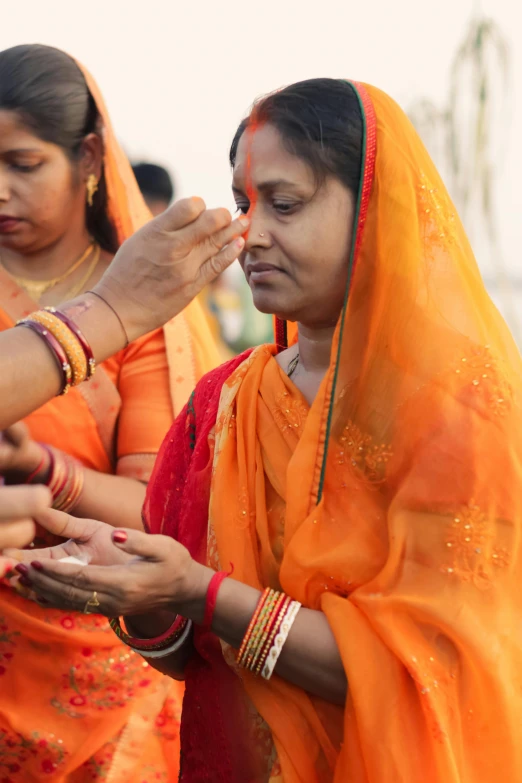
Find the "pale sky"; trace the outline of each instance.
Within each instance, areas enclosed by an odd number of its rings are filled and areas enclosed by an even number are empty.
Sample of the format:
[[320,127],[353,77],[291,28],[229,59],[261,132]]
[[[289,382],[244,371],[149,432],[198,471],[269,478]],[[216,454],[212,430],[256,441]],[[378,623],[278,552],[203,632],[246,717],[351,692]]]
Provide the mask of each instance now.
[[[28,0],[10,5],[0,28],[0,49],[20,43],[40,42],[61,47],[85,63],[95,76],[105,96],[117,133],[130,155],[166,164],[174,172],[179,196],[200,194],[210,206],[233,206],[227,157],[229,144],[238,123],[256,96],[298,79],[321,76],[342,77],[370,82],[389,92],[405,108],[422,95],[442,105],[448,93],[451,61],[476,5],[472,0],[372,0],[355,3],[348,0],[258,0],[233,4],[228,0],[148,0],[90,0],[89,4],[72,0]],[[512,78],[509,107],[498,114],[502,135],[496,195],[503,251],[513,272],[521,276],[520,249],[522,245],[522,143],[522,15],[520,0],[482,0],[482,10],[496,20],[510,43]]]

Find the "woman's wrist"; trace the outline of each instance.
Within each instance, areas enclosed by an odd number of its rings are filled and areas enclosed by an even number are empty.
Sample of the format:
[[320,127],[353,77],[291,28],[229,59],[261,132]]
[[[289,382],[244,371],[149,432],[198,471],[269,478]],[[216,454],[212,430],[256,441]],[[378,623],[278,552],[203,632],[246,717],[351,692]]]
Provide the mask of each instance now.
[[101,298],[94,293],[87,293],[62,305],[59,309],[65,313],[74,322],[84,335],[91,348],[95,361],[100,363],[127,346],[127,338],[124,329],[114,310]]
[[212,569],[207,567],[192,560],[185,578],[185,585],[181,591],[183,597],[181,600],[175,599],[171,605],[172,610],[197,624],[201,624],[204,618],[207,593],[210,582],[215,573]]
[[134,635],[138,638],[147,639],[152,639],[161,635],[171,627],[175,620],[177,615],[169,611],[158,611],[144,615],[134,615],[124,618],[125,624],[130,635]]

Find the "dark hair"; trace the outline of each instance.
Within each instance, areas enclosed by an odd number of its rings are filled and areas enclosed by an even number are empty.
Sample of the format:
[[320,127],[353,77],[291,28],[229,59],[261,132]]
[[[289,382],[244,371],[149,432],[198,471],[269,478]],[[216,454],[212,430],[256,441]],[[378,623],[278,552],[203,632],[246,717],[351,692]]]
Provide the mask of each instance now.
[[241,122],[233,140],[230,151],[230,163],[234,167],[239,140],[250,122],[271,124],[277,128],[288,151],[305,161],[312,169],[319,185],[328,174],[335,176],[356,195],[358,191],[360,181],[363,132],[362,116],[358,98],[353,87],[347,81],[324,78],[320,78],[298,82],[259,100],[248,117]]
[[169,172],[161,166],[150,163],[137,163],[132,167],[139,187],[144,197],[163,201],[168,204],[173,200],[174,194],[174,186]]
[[[93,98],[88,89],[83,75],[73,59],[65,53],[54,48],[41,45],[21,45],[0,52],[0,109],[16,111],[27,126],[41,139],[60,146],[74,163],[79,158],[82,141],[87,135],[98,131],[98,112]],[[109,219],[107,211],[107,190],[103,172],[91,207],[86,207],[86,223],[91,236],[106,250],[113,252],[117,251],[118,244],[115,230]]]

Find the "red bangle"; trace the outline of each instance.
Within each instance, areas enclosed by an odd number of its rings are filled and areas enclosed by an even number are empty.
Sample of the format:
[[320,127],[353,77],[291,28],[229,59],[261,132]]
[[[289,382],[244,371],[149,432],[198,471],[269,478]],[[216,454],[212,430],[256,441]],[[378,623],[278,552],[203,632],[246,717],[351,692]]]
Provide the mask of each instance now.
[[171,642],[181,635],[187,623],[187,619],[178,614],[171,626],[162,634],[156,637],[149,639],[144,639],[130,636],[121,626],[119,618],[114,618],[110,620],[110,625],[112,629],[121,641],[136,650],[149,650],[159,648],[168,647]]
[[72,383],[72,369],[66,354],[58,340],[51,334],[47,328],[38,322],[27,320],[21,320],[16,325],[28,328],[35,332],[44,340],[51,351],[57,363],[62,376],[62,385],[59,394],[63,395],[67,393],[71,387]]
[[64,323],[67,328],[74,334],[80,344],[85,356],[87,363],[87,373],[86,380],[90,379],[94,374],[96,367],[94,356],[90,345],[77,325],[64,313],[52,307],[45,307],[44,309],[52,314]]
[[43,468],[45,464],[46,460],[49,455],[49,453],[46,448],[42,444],[42,457],[36,469],[26,478],[25,483],[30,484]]
[[206,597],[204,616],[202,624],[203,629],[204,628],[210,631],[217,601],[218,592],[223,580],[231,575],[233,571],[233,565],[229,572],[224,571],[216,572],[212,577],[208,586]]

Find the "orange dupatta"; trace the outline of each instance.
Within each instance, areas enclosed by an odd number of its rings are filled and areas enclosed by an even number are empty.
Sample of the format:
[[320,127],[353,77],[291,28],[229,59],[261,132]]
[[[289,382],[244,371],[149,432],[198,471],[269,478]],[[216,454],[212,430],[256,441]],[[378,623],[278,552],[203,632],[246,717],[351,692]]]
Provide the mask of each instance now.
[[[365,130],[364,156],[346,300],[332,347],[330,369],[309,412],[291,382],[281,376],[267,347],[258,349],[225,381],[216,423],[209,534],[209,561],[216,569],[234,563],[234,578],[260,589],[272,583],[308,607],[326,612],[344,663],[349,689],[345,709],[322,702],[275,676],[269,683],[237,671],[261,722],[252,723],[258,746],[265,748],[266,777],[286,783],[485,783],[522,780],[522,753],[519,734],[522,723],[522,436],[520,355],[503,320],[487,294],[456,211],[433,164],[408,118],[388,96],[373,87],[351,84],[359,97]],[[234,656],[225,648],[225,658],[234,669]]]
[[[179,749],[179,715],[183,686],[158,674],[115,638],[105,618],[48,610],[29,602],[3,586],[0,598],[0,689],[2,693],[0,716],[0,779],[34,780],[44,776],[54,781],[110,779],[114,783],[138,783],[148,773],[163,781],[177,778]],[[150,429],[149,436],[140,432],[139,443],[152,445],[142,454],[130,454],[118,462],[118,473],[146,479],[154,451],[158,449],[158,429],[162,420],[164,434],[172,414],[181,411],[197,379],[218,362],[218,355],[200,306],[195,304],[164,327],[164,344],[160,330],[138,341],[99,368],[94,379],[65,396],[52,401],[27,419],[33,435],[64,449],[88,466],[102,472],[112,472],[115,443],[129,427],[116,428],[122,402],[119,391],[124,380],[128,387],[137,380],[124,376],[128,365],[134,375],[146,371],[166,389],[154,420],[142,407],[140,427]],[[116,140],[104,103],[90,75],[79,65],[96,104],[104,146],[104,174],[107,185],[109,215],[121,243],[150,218],[128,162]],[[0,268],[0,328],[10,328],[16,320],[37,306]],[[167,395],[163,356],[165,345],[168,356],[172,405],[167,414],[163,398]]]

